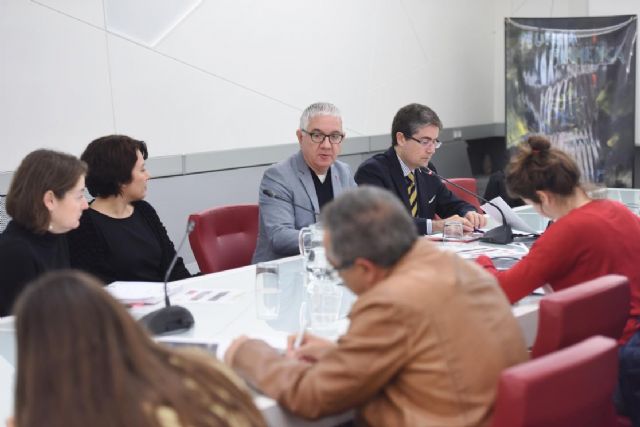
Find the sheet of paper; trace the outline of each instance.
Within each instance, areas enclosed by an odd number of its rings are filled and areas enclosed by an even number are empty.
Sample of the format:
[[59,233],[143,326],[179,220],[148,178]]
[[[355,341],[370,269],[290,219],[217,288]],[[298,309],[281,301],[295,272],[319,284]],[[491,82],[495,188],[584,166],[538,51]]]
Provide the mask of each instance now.
[[458,255],[464,258],[473,259],[481,255],[485,255],[491,258],[504,257],[522,258],[526,254],[525,250],[507,247],[492,247],[480,245],[472,247],[467,247],[456,251]]
[[[462,238],[453,240],[447,240],[450,242],[471,242],[476,241],[483,236],[483,233],[475,232],[463,233]],[[426,236],[429,240],[436,242],[443,242],[443,233],[435,233],[430,235]]]
[[207,352],[215,356],[217,352],[217,341],[206,341],[189,336],[171,335],[165,336],[156,336],[153,338],[156,342],[163,343],[174,348],[185,348],[194,347]]
[[524,245],[517,243],[499,246],[493,246],[478,244],[453,243],[440,246],[440,249],[456,252],[460,257],[467,259],[474,259],[481,255],[485,255],[491,258],[510,258],[519,259],[528,253],[528,248]]
[[[262,334],[258,331],[250,334],[246,334],[249,338],[263,340],[272,347],[284,353],[287,347],[287,340],[289,333],[282,331],[276,331],[272,330],[267,333]],[[223,334],[217,337],[217,356],[219,359],[223,359],[226,352],[231,344],[238,336],[238,334],[231,335]]]
[[[161,282],[150,282],[118,281],[112,283],[105,288],[113,297],[126,304],[155,304],[161,302],[164,298],[164,284]],[[170,296],[182,290],[182,284],[175,282],[167,283],[167,291]]]
[[205,303],[209,304],[214,303],[232,303],[236,298],[246,292],[238,289],[227,289],[217,288],[213,289],[191,288],[185,288],[172,297],[172,301],[178,303]]
[[[520,218],[517,215],[511,208],[502,198],[498,196],[490,201],[500,208],[504,214],[506,221],[513,229],[528,233],[537,234],[537,231],[529,226]],[[495,207],[485,203],[481,207],[484,211],[500,224],[502,224],[502,216],[499,211]]]

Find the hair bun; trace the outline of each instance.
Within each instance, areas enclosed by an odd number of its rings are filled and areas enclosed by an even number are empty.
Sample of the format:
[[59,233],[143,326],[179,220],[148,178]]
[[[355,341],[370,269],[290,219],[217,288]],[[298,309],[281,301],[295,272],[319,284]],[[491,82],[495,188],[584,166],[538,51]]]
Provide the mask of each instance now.
[[551,144],[549,140],[543,136],[535,135],[536,136],[531,136],[527,139],[527,143],[533,153],[538,152],[549,151]]

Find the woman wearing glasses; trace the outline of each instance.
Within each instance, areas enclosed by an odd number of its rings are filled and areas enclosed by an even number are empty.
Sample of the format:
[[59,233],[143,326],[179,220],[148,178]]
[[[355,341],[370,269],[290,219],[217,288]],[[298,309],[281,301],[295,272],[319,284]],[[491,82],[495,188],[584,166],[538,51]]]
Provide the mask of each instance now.
[[69,267],[69,255],[66,237],[67,232],[77,227],[83,210],[87,208],[87,202],[83,194],[86,165],[74,156],[49,150],[36,150],[25,157],[14,174],[6,200],[7,213],[13,218],[0,236],[0,316],[10,315],[14,301],[28,282],[47,271]]
[[28,287],[16,304],[17,369],[14,417],[7,425],[19,427],[87,427],[126,427],[234,426],[263,427],[265,423],[244,386],[226,366],[205,354],[195,351],[169,349],[152,341],[140,325],[136,323],[123,306],[109,295],[95,278],[77,271],[65,270],[44,275]]
[[[123,135],[113,135],[100,138],[90,143],[80,158],[88,164],[89,170],[86,181],[87,187],[94,199],[82,217],[79,228],[69,235],[69,247],[72,267],[92,273],[106,283],[117,281],[162,281],[175,252],[175,248],[154,208],[144,200],[150,176],[145,167],[145,160],[149,154],[145,143]],[[176,280],[191,276],[179,257],[169,279]]]

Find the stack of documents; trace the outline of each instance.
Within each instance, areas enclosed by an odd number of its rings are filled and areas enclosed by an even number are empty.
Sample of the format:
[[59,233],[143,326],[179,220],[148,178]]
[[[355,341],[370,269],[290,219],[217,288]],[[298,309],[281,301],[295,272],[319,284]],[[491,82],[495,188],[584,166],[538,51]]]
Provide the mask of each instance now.
[[[106,287],[106,290],[115,298],[125,304],[156,304],[164,300],[164,283],[160,282],[145,282],[123,281],[118,281],[112,283]],[[182,284],[174,282],[167,284],[167,291],[170,296],[182,290]]]

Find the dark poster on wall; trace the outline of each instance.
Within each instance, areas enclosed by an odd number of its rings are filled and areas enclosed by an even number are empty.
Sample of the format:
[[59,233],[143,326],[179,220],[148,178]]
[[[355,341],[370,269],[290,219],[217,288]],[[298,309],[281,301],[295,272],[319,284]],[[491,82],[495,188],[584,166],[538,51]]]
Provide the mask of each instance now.
[[635,51],[637,27],[637,16],[627,16],[572,18],[507,18],[505,22],[506,120],[508,149],[515,146],[531,134],[543,134],[551,140],[553,145],[570,153],[580,166],[583,174],[583,180],[612,187],[631,187],[633,182],[634,137],[635,123]]

